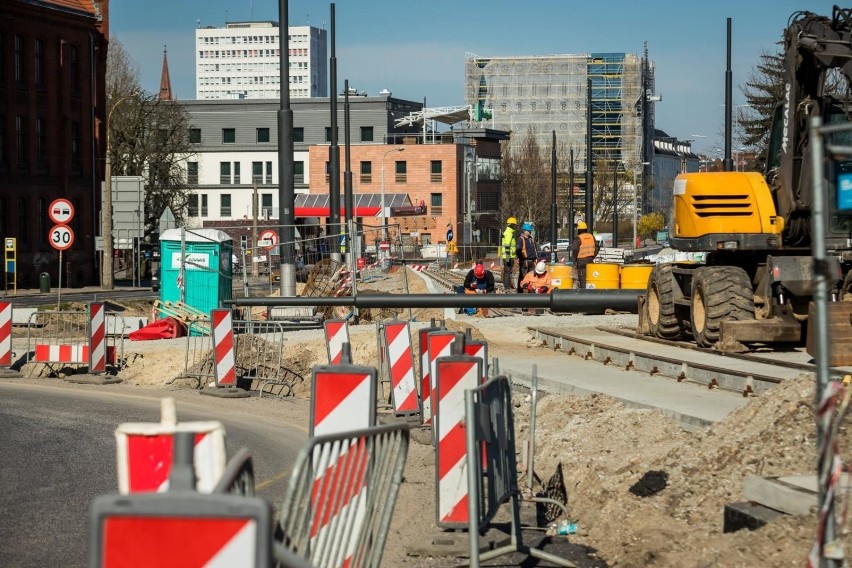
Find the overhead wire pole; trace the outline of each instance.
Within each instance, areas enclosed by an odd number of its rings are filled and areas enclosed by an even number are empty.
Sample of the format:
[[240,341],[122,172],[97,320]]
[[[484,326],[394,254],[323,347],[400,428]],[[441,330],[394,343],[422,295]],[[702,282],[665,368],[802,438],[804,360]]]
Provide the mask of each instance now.
[[585,201],[585,220],[589,233],[593,235],[593,226],[594,222],[593,215],[593,162],[592,139],[592,110],[591,106],[592,96],[592,83],[591,79],[587,79],[587,125],[586,148],[586,178]]
[[329,197],[329,233],[332,237],[329,249],[331,258],[339,262],[341,258],[340,252],[341,236],[340,213],[340,165],[337,126],[337,74],[335,16],[335,3],[330,3],[330,24],[331,46],[330,71],[330,117],[331,129],[329,153],[330,170]]
[[569,234],[568,233],[569,243],[573,243],[574,233],[574,219],[575,215],[574,204],[574,152],[572,147],[569,152],[569,177],[568,181],[569,187],[569,197],[568,216]]
[[729,16],[727,19],[727,52],[726,56],[727,60],[725,76],[725,124],[724,147],[724,155],[723,170],[727,172],[732,171],[732,138],[731,134],[732,130],[732,83],[731,52],[732,20]]
[[295,203],[294,174],[293,114],[290,104],[289,81],[289,35],[288,0],[279,0],[279,19],[280,23],[279,36],[280,67],[279,72],[280,98],[280,108],[277,114],[278,130],[278,139],[279,215],[281,226],[279,227],[280,293],[282,297],[294,297],[296,292],[295,249],[295,222],[294,207]]
[[550,213],[551,229],[551,246],[550,257],[551,263],[555,264],[557,259],[557,230],[556,226],[557,220],[557,178],[556,139],[556,131],[552,130],[552,137],[551,166],[551,209]]
[[344,203],[345,235],[346,253],[351,260],[351,264],[350,269],[354,275],[356,269],[355,260],[356,256],[351,239],[353,237],[350,233],[352,226],[354,207],[354,200],[352,180],[350,146],[350,114],[349,91],[349,82],[348,79],[344,81]]

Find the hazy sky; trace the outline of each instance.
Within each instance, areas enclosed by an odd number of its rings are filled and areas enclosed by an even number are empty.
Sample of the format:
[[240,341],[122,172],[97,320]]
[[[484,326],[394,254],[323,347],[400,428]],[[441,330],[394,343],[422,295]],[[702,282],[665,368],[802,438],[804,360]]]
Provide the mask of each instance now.
[[[642,54],[645,41],[656,67],[656,90],[663,98],[656,105],[656,127],[681,139],[693,139],[694,149],[711,153],[722,145],[724,86],[726,63],[726,18],[732,17],[732,64],[735,106],[745,102],[738,87],[746,81],[762,52],[775,52],[791,13],[803,9],[829,16],[834,2],[809,0],[612,0],[605,2],[562,0],[419,0],[341,0],[335,3],[338,93],[347,78],[351,86],[374,96],[385,87],[402,99],[427,102],[427,107],[464,105],[464,57],[467,51],[482,56],[511,56],[613,52]],[[279,21],[277,0],[113,0],[110,4],[110,32],[121,41],[140,68],[143,89],[158,92],[164,45],[167,49],[173,91],[178,99],[195,99],[194,29],[198,26],[221,26],[227,21],[268,20]],[[310,25],[329,28],[330,3],[313,0],[289,0],[289,25]]]

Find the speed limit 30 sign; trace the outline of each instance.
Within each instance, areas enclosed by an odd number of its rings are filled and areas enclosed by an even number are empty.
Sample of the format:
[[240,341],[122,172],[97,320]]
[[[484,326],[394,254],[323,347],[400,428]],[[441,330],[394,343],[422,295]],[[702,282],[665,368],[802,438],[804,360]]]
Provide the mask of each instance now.
[[72,246],[74,242],[74,234],[72,229],[66,225],[58,224],[51,228],[48,236],[49,242],[54,249],[61,251],[66,250]]

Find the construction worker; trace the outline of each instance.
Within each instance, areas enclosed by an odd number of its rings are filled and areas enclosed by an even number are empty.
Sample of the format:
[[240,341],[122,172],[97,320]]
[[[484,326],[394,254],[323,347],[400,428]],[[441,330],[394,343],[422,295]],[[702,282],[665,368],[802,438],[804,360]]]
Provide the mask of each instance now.
[[528,222],[524,222],[521,227],[521,233],[516,242],[516,255],[519,261],[519,271],[517,292],[521,294],[521,282],[523,278],[528,272],[532,271],[537,261],[538,253],[536,245],[531,233],[533,228],[532,224]]
[[[520,286],[522,293],[541,294],[546,294],[551,292],[553,287],[550,273],[547,270],[547,266],[545,261],[539,260],[536,264],[533,270],[527,273],[521,282]],[[536,308],[528,308],[525,313],[534,315],[536,312]]]
[[580,289],[586,289],[586,266],[593,261],[599,251],[599,244],[592,234],[588,234],[588,225],[583,221],[577,222],[577,234],[572,243],[572,257],[574,260],[574,268],[577,275],[577,279]]
[[502,281],[504,292],[508,292],[512,287],[511,281],[514,263],[514,249],[517,237],[517,219],[511,215],[506,221],[506,227],[502,235],[499,255],[502,261]]
[[[494,293],[495,289],[495,281],[493,273],[489,270],[487,270],[481,261],[477,261],[473,268],[467,274],[464,281],[461,292],[468,294],[481,294]],[[488,313],[488,308],[483,308],[478,311],[482,317],[487,317]],[[460,313],[465,310],[463,308]]]

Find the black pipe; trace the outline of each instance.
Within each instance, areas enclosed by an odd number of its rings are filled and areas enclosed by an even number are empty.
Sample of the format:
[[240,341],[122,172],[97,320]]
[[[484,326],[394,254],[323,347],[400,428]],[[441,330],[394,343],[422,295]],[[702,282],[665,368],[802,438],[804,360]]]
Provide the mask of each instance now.
[[555,289],[552,294],[499,294],[477,295],[455,294],[360,294],[355,297],[350,296],[336,297],[255,297],[239,298],[225,302],[235,306],[339,306],[360,308],[461,308],[465,307],[484,308],[536,308],[549,309],[555,313],[589,312],[601,312],[607,309],[637,313],[637,297],[644,291],[622,289],[600,290],[591,289],[581,290],[571,290]]

